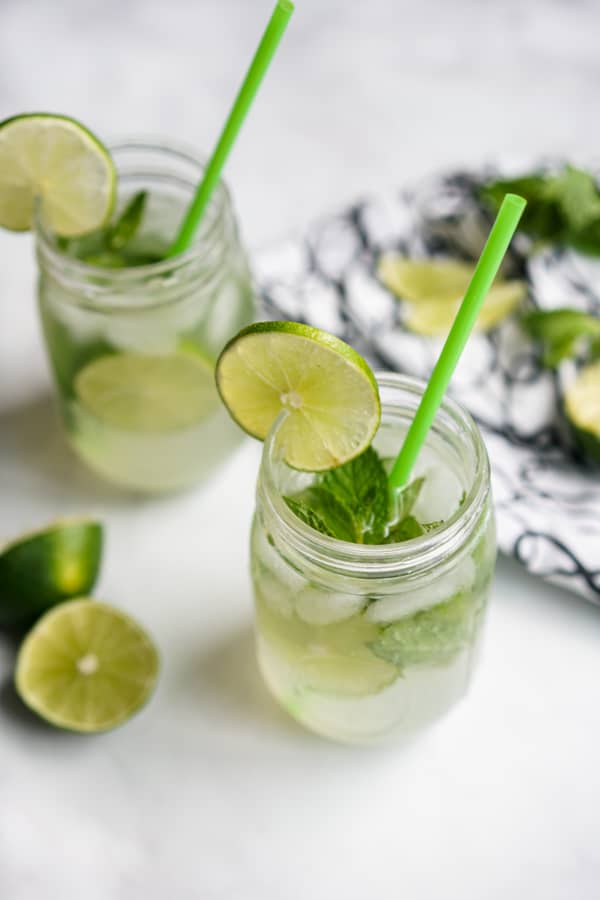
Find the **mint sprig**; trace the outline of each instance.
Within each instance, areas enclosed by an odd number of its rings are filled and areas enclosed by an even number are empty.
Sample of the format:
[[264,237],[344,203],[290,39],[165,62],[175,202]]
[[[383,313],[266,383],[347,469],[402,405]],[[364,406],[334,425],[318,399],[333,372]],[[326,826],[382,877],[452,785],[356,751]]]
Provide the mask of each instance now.
[[[388,481],[384,464],[373,447],[369,448],[357,458],[337,468],[316,476],[313,484],[298,493],[283,498],[293,513],[312,528],[331,537],[360,544],[380,544],[404,541],[424,534],[428,527],[420,524],[412,514],[413,509],[425,479],[419,477],[409,484],[396,498],[394,511],[390,509],[390,499]],[[441,523],[430,523],[434,527]]]
[[82,260],[91,265],[109,269],[117,269],[129,266],[143,265],[158,261],[160,257],[150,253],[136,253],[130,251],[129,245],[139,229],[145,212],[148,195],[148,191],[140,191],[133,196],[115,222],[79,238],[67,239],[60,239],[59,248],[70,256]]
[[497,211],[506,192],[518,193],[528,201],[520,225],[520,230],[539,240],[573,246],[587,253],[600,255],[600,191],[593,175],[581,169],[568,165],[555,174],[529,173],[519,178],[490,182],[479,189],[479,198]]
[[576,355],[580,350],[584,351],[590,359],[600,354],[600,319],[577,310],[566,308],[548,311],[535,310],[525,314],[522,321],[527,333],[542,345],[542,363],[549,368],[553,368],[562,360]]
[[143,190],[135,194],[126,206],[116,222],[107,229],[106,238],[107,247],[111,250],[116,251],[122,250],[126,244],[130,242],[135,235],[141,223],[143,217],[148,196],[148,192]]

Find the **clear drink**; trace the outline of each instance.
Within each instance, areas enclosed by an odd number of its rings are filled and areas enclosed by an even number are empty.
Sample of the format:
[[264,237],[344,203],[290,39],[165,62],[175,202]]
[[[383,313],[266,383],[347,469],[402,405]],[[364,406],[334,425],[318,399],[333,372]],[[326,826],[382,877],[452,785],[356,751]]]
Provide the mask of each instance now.
[[44,334],[68,437],[78,454],[99,474],[120,485],[145,491],[161,491],[182,488],[207,476],[239,442],[241,436],[220,404],[214,384],[214,362],[227,339],[254,318],[254,291],[227,188],[222,183],[216,190],[193,247],[176,258],[160,261],[176,232],[203,170],[200,162],[173,147],[131,142],[112,148],[119,175],[118,215],[133,196],[144,189],[149,195],[138,231],[122,251],[110,254],[95,246],[95,236],[66,244],[45,230],[41,217],[37,227],[37,253],[39,264],[39,304]]
[[[423,536],[397,544],[359,545],[330,538],[301,523],[282,499],[309,485],[315,476],[291,469],[282,461],[277,425],[265,444],[252,535],[252,571],[256,608],[256,637],[260,667],[271,692],[294,717],[314,731],[334,739],[362,743],[381,740],[393,734],[406,734],[441,715],[467,691],[477,653],[495,563],[496,549],[487,455],[478,431],[468,414],[450,401],[443,402],[414,473],[425,478],[414,512],[420,522],[442,523]],[[394,459],[425,385],[400,376],[384,375],[379,378],[383,419],[373,445],[384,459]]]

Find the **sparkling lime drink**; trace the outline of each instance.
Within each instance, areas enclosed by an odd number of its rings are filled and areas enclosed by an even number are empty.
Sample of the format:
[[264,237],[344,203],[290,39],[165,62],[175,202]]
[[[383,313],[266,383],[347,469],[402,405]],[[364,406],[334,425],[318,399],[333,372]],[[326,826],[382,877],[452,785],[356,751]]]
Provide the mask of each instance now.
[[[266,442],[257,495],[257,506],[252,534],[252,570],[256,607],[256,638],[261,671],[273,694],[295,718],[316,732],[335,739],[361,743],[380,740],[395,733],[408,733],[441,715],[467,691],[480,639],[496,555],[487,458],[475,424],[455,404],[446,403],[440,412],[414,472],[418,494],[403,520],[407,524],[399,542],[372,545],[341,541],[316,531],[300,520],[283,498],[308,496],[316,476],[297,472],[283,461],[277,426]],[[382,421],[373,444],[384,464],[392,461],[423,390],[420,383],[387,374],[379,379],[382,402]]]
[[97,473],[123,486],[144,491],[162,491],[182,488],[207,476],[239,442],[239,434],[220,405],[214,383],[214,363],[225,341],[254,316],[254,297],[251,279],[227,188],[222,182],[217,186],[193,244],[186,252],[165,260],[164,255],[172,241],[203,171],[201,162],[171,146],[132,141],[111,149],[118,173],[116,205],[111,221],[100,230],[68,240],[57,236],[39,209],[36,225],[37,255],[39,266],[39,304],[43,330],[68,437],[75,450]]

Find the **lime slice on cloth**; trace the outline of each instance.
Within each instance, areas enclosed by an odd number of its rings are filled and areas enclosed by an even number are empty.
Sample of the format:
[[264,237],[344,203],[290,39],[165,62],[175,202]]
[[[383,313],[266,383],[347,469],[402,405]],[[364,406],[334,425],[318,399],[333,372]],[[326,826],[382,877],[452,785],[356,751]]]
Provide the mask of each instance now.
[[99,572],[102,550],[102,527],[97,521],[72,519],[54,523],[37,532],[22,536],[0,551],[0,626],[15,626],[29,623],[52,606],[70,598],[87,594],[93,587]]
[[79,732],[96,732],[110,729],[124,722],[147,701],[155,685],[159,666],[158,653],[151,639],[133,619],[108,605],[89,599],[81,599],[65,603],[48,612],[34,627],[23,642],[18,656],[15,679],[17,691],[26,705],[51,724]]
[[564,407],[567,418],[572,427],[575,438],[585,456],[596,463],[600,463],[600,362],[596,362],[584,368],[573,383],[565,390],[564,401]]
[[[382,283],[402,301],[405,308],[405,325],[413,332],[428,336],[443,335],[449,331],[475,269],[473,264],[452,260],[413,260],[386,253],[379,261],[378,276]],[[497,279],[487,296],[476,323],[476,329],[482,331],[490,330],[510,315],[525,298],[527,291],[525,282],[516,280],[505,281]]]
[[146,355],[127,353],[102,356],[86,366],[79,372],[74,381],[75,395],[87,411],[107,425],[129,431],[162,433],[190,427],[218,407],[219,400],[214,381],[214,368],[200,354],[182,353],[170,355]]
[[277,417],[284,410],[287,414],[280,431],[286,462],[297,469],[312,471],[326,470],[340,465],[362,453],[371,443],[380,422],[380,404],[377,383],[368,365],[356,351],[337,338],[316,328],[293,322],[264,322],[245,328],[227,344],[217,362],[216,375],[219,392],[232,417],[246,432],[263,441]]
[[0,123],[0,226],[17,231],[31,228],[37,197],[41,201],[44,223],[56,234],[67,237],[74,237],[96,229],[108,221],[113,207],[116,182],[116,171],[109,152],[97,138],[78,122],[67,117],[48,114],[30,114],[13,117]]

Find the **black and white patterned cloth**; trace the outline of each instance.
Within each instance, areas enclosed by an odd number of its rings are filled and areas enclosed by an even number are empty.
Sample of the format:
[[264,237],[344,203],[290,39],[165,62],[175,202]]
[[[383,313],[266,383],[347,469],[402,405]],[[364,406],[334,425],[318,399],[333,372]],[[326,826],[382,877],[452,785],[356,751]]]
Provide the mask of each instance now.
[[[513,316],[488,333],[473,333],[453,379],[451,394],[472,413],[483,433],[491,460],[500,550],[517,558],[530,572],[564,586],[600,604],[600,471],[587,467],[576,454],[561,418],[561,393],[576,363],[565,363],[557,374],[541,367],[535,349]],[[498,173],[489,170],[476,173],[453,173],[391,196],[360,202],[313,225],[303,238],[286,240],[259,255],[255,267],[267,317],[303,321],[331,331],[355,346],[376,368],[400,371],[427,378],[441,348],[442,340],[416,335],[404,329],[402,304],[376,279],[376,264],[382,252],[395,251],[414,257],[449,256],[476,260],[491,226],[491,216],[476,199],[476,186]],[[541,308],[576,307],[600,316],[600,262],[565,249],[550,249],[531,255],[527,237],[518,234],[505,262],[505,274],[529,280],[529,303]]]

